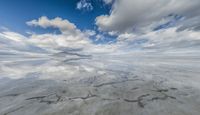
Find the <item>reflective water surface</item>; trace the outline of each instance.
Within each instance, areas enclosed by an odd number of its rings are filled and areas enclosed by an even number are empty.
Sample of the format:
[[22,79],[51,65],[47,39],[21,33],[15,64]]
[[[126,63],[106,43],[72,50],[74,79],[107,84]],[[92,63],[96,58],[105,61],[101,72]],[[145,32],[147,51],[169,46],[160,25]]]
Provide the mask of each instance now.
[[194,55],[192,56],[157,55],[139,54],[114,55],[106,56],[98,55],[94,56],[73,54],[64,54],[66,53],[40,57],[27,57],[8,55],[2,55],[0,61],[0,114],[3,115],[80,115],[132,115],[133,113],[136,115],[156,115],[160,114],[165,115],[199,115],[200,109],[200,84],[199,86],[200,79],[199,75],[200,61],[198,57]]

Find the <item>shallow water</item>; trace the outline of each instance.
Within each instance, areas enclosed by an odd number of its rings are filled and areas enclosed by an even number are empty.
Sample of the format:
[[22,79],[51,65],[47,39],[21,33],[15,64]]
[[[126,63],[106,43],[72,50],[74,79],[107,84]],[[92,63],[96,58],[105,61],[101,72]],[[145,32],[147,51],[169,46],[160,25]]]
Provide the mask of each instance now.
[[200,84],[199,86],[200,79],[199,75],[200,61],[198,56],[171,56],[167,55],[163,56],[153,55],[135,55],[118,55],[106,56],[73,57],[67,58],[52,56],[32,58],[30,57],[21,57],[9,56],[0,59],[0,115],[81,115],[133,115],[160,115],[158,114],[167,115],[199,115],[200,111]]

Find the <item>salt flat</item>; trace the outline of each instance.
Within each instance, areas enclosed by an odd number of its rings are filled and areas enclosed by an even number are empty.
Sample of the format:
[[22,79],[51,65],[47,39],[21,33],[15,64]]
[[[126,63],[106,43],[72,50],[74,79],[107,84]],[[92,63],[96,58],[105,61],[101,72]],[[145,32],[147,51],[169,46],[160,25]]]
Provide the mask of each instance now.
[[41,58],[14,57],[5,59],[2,58],[0,64],[0,115],[134,115],[199,115],[200,111],[200,88],[199,84],[200,80],[199,75],[200,62],[197,56],[188,57],[184,56],[165,56],[147,55],[143,56],[139,55],[135,55],[130,58],[130,55],[126,56],[116,56],[100,56],[92,57],[88,56],[83,58],[77,57],[71,57],[68,59],[52,56]]

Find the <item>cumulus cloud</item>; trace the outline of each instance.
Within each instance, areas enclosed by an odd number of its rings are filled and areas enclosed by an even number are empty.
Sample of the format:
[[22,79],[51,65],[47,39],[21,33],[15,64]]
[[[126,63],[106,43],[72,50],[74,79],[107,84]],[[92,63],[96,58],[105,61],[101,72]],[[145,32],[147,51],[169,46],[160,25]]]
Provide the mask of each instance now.
[[[116,0],[113,5],[111,11],[109,15],[102,15],[97,17],[96,20],[96,24],[99,28],[100,30],[109,32],[111,31],[115,31],[120,33],[127,32],[141,32],[148,31],[147,26],[149,29],[153,29],[151,25],[159,21],[160,21],[167,16],[169,16],[172,14],[174,14],[185,17],[185,20],[198,16],[200,12],[200,1],[198,0],[192,0],[194,1],[187,0],[183,0],[179,1],[175,0],[163,0],[159,1],[155,0],[147,0],[149,1],[143,0]],[[148,27],[151,26],[151,28]]]
[[[145,33],[141,34],[136,33],[131,31],[126,31],[122,33],[118,33],[118,34],[114,31],[110,31],[109,34],[111,34],[117,37],[117,43],[111,44],[104,44],[106,45],[100,44],[94,44],[91,39],[88,38],[91,36],[95,37],[95,40],[106,39],[108,39],[100,34],[98,34],[93,30],[86,30],[82,31],[78,29],[75,25],[67,20],[64,20],[60,18],[48,19],[46,16],[45,19],[41,19],[44,17],[42,17],[37,20],[34,20],[27,22],[28,25],[33,26],[39,26],[43,28],[51,27],[58,28],[61,32],[61,34],[31,34],[31,35],[27,41],[32,44],[33,44],[38,47],[43,48],[49,51],[53,51],[57,50],[61,48],[82,49],[81,51],[83,51],[95,53],[107,53],[105,52],[113,53],[117,51],[127,51],[127,49],[132,50],[138,49],[159,51],[164,50],[171,50],[179,48],[183,48],[192,47],[196,48],[200,42],[199,35],[200,34],[192,29],[187,29],[180,31],[178,31],[180,27],[184,26],[180,24],[178,26],[169,28],[163,29],[156,31],[149,31]],[[170,23],[174,19],[174,15],[172,13],[171,15],[166,17],[155,24],[148,25],[148,27],[153,25],[157,26],[170,21]],[[194,18],[190,18],[191,21]],[[186,20],[182,20],[180,22],[184,21]],[[30,23],[30,22],[34,22],[35,23]]]
[[77,4],[76,8],[80,10],[84,10],[89,11],[93,10],[93,7],[91,3],[89,2],[91,1],[85,0],[80,0]]
[[49,19],[48,17],[44,16],[41,17],[37,20],[35,20],[37,19],[26,22],[27,25],[32,26],[39,26],[43,28],[53,27],[56,28],[60,29],[61,32],[65,34],[76,34],[78,31],[79,33],[79,31],[75,25],[67,20],[65,20],[61,19],[63,18],[57,17],[53,19]]
[[117,37],[117,41],[115,45],[118,50],[125,51],[133,51],[137,50],[144,51],[154,51],[158,52],[169,51],[175,51],[179,49],[188,50],[188,49],[197,51],[200,45],[199,33],[200,25],[200,0],[189,1],[191,0],[183,0],[179,1],[175,0],[166,0],[168,1],[163,0],[159,1],[155,0],[147,0],[149,1],[141,0],[113,0],[112,8],[109,14],[100,15],[96,18],[95,22],[101,32],[102,31],[107,32],[109,35]]
[[43,28],[53,27],[54,28],[58,28],[61,32],[61,34],[60,35],[50,34],[32,34],[29,41],[30,41],[39,45],[40,45],[40,47],[44,46],[45,47],[61,47],[59,46],[66,47],[83,47],[84,45],[88,45],[90,44],[90,40],[88,38],[89,34],[92,34],[92,31],[88,31],[85,33],[81,31],[72,23],[67,20],[64,20],[58,17],[54,18],[55,19],[50,19],[45,16],[43,16],[36,20],[29,21],[26,23],[30,26],[39,26]]
[[[3,32],[0,32],[0,44],[1,50],[5,51],[9,49],[9,51],[15,50],[16,51],[25,51],[34,52],[37,48],[37,52],[44,52],[53,53],[62,52],[63,50],[81,52],[95,54],[101,53],[102,54],[110,54],[119,52],[123,52],[139,50],[148,51],[166,51],[191,48],[198,49],[200,45],[199,32],[200,26],[200,8],[200,4],[199,0],[193,0],[192,2],[189,0],[183,0],[179,1],[175,0],[162,0],[158,2],[157,0],[150,0],[146,1],[142,0],[103,0],[107,4],[112,4],[112,8],[110,14],[98,16],[96,19],[96,24],[100,31],[107,31],[105,32],[100,32],[92,30],[81,30],[74,24],[68,20],[58,17],[51,19],[45,16],[26,22],[27,25],[32,26],[37,26],[45,29],[48,28],[56,28],[60,30],[60,34],[47,33],[43,34],[39,34],[32,32],[27,36],[7,30]],[[81,9],[85,8],[92,7],[90,2],[85,0],[81,0],[77,5],[77,9]],[[95,44],[96,42],[101,41],[108,41],[107,35],[108,36],[116,37],[117,41],[113,43],[101,44]],[[94,39],[90,39],[91,36]]]
[[95,53],[102,52],[111,52],[117,49],[114,45],[112,49],[111,46],[106,44],[101,44],[97,45],[93,43],[93,42],[90,38],[91,36],[99,38],[97,37],[100,36],[95,34],[97,33],[93,30],[86,30],[82,31],[77,28],[75,24],[72,23],[65,19],[65,20],[58,17],[51,19],[47,18],[49,17],[43,16],[36,20],[29,21],[28,20],[27,25],[32,26],[39,26],[43,28],[53,27],[54,28],[58,28],[61,32],[61,34],[31,34],[28,41],[38,46],[49,50],[49,49],[53,50],[58,49],[60,49],[60,47],[65,47],[77,49],[83,49],[83,51],[88,52],[97,52]]
[[[74,24],[65,19],[62,19],[58,17],[51,19],[45,16],[43,16],[38,19],[35,19],[27,22],[27,25],[32,26],[38,26],[45,29],[48,28],[57,28],[59,29],[61,33],[60,34],[56,34],[50,33],[39,34],[32,32],[27,36],[25,36],[21,34],[7,30],[0,32],[0,55],[4,52],[9,52],[13,54],[24,54],[22,55],[29,54],[34,55],[53,54],[64,51],[80,53],[93,53],[91,54],[97,53],[101,53],[112,52],[117,49],[116,48],[116,47],[108,45],[98,44],[100,45],[93,44],[93,41],[89,38],[92,36],[96,36],[96,32],[93,30],[84,30],[82,31],[77,28]],[[79,49],[78,51],[76,50]],[[74,53],[69,53],[72,54]]]

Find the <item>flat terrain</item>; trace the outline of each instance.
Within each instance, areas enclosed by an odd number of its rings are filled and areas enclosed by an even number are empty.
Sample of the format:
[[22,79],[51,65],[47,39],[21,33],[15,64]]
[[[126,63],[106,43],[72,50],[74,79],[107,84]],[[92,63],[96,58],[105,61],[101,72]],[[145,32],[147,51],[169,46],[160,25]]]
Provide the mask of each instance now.
[[1,58],[0,63],[0,115],[199,115],[200,113],[200,63],[200,59],[193,57],[186,57],[146,56],[142,58],[139,55],[132,58],[120,57],[117,58],[101,57],[75,58],[66,59],[44,58]]

